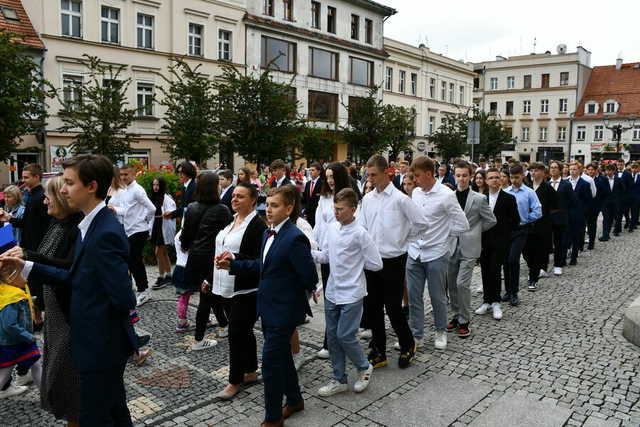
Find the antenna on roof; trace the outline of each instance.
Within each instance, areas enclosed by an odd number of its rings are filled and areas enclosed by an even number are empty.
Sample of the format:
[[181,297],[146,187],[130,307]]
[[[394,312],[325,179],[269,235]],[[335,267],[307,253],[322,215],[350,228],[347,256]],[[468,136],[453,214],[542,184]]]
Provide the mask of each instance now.
[[534,37],[533,44],[533,52],[535,55],[537,43],[537,39],[538,38]]

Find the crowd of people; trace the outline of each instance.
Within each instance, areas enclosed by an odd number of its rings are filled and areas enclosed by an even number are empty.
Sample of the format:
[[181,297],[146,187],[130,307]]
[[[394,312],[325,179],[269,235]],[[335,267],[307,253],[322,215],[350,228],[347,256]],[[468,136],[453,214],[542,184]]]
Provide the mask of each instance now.
[[[285,419],[304,409],[297,373],[304,361],[297,330],[312,314],[310,300],[324,302],[325,336],[318,358],[330,359],[334,377],[317,391],[323,397],[348,391],[347,359],[357,368],[353,392],[365,392],[377,369],[389,365],[385,314],[397,338],[398,366],[406,369],[426,340],[424,305],[425,288],[432,304],[434,349],[445,350],[449,336],[470,337],[473,314],[503,319],[503,302],[514,308],[520,304],[520,258],[524,257],[528,270],[527,290],[535,293],[543,276],[562,275],[567,265],[576,267],[581,253],[595,249],[599,214],[603,216],[600,242],[626,231],[636,231],[640,209],[640,164],[634,163],[581,164],[557,162],[527,164],[460,160],[441,164],[426,156],[394,163],[377,154],[360,167],[345,161],[292,169],[281,159],[258,172],[247,168],[199,173],[195,165],[185,161],[177,167],[182,196],[176,204],[162,176],[155,177],[148,192],[137,182],[134,165],[115,166],[101,155],[82,155],[64,162],[64,173],[41,184],[42,170],[37,164],[23,167],[24,193],[16,185],[5,188],[0,220],[13,229],[0,260],[0,399],[24,393],[31,381],[39,388],[42,407],[71,426],[131,425],[123,378],[127,360],[139,365],[147,361],[149,336],[137,335],[138,308],[152,300],[154,291],[173,284],[176,291],[176,334],[192,331],[188,310],[191,295],[199,294],[192,351],[215,351],[218,341],[206,333],[213,313],[216,339],[228,338],[229,382],[216,396],[228,401],[245,387],[262,379],[265,391],[265,427],[282,426]],[[149,287],[143,252],[147,244],[154,248],[159,278]],[[483,304],[472,308],[471,278],[476,265],[480,265]],[[260,371],[254,326],[259,318],[264,339]],[[33,334],[43,326],[42,349]],[[175,246],[176,260],[173,267],[168,246]],[[368,339],[368,353],[360,342]]]

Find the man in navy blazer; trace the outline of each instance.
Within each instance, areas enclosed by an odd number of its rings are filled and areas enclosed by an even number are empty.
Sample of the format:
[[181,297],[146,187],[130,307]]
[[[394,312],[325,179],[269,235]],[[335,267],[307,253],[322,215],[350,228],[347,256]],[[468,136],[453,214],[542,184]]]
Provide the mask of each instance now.
[[632,173],[626,169],[624,160],[619,159],[617,162],[617,169],[615,173],[617,177],[621,179],[623,184],[623,193],[620,197],[619,207],[615,223],[614,231],[614,235],[618,235],[622,230],[622,218],[624,215],[625,223],[625,229],[629,228],[631,223],[630,216],[630,210],[632,199],[631,193],[633,185],[633,180]]
[[64,162],[64,185],[61,190],[62,196],[67,198],[70,207],[84,211],[85,217],[78,226],[80,230],[73,264],[70,270],[64,270],[16,258],[1,257],[2,268],[22,269],[22,275],[29,280],[36,279],[54,287],[71,287],[72,294],[70,311],[71,343],[72,362],[80,377],[80,388],[81,396],[79,420],[81,426],[132,426],[127,404],[123,377],[127,359],[137,347],[137,340],[128,314],[137,306],[128,270],[129,245],[123,227],[103,202],[113,177],[113,164],[105,156],[81,155]]
[[568,181],[571,184],[575,198],[575,201],[569,205],[569,231],[571,250],[571,259],[569,265],[577,265],[578,252],[584,242],[584,232],[586,225],[586,215],[587,209],[592,200],[592,196],[590,184],[581,177],[580,165],[577,163],[570,163],[570,175]]
[[[311,254],[309,239],[288,219],[294,207],[297,190],[291,185],[272,189],[267,200],[267,220],[271,226],[264,234],[259,258],[255,260],[232,260],[233,256],[226,251],[216,259],[219,268],[229,268],[231,276],[243,272],[252,272],[261,275],[257,295],[257,312],[262,321],[264,340],[262,359],[262,367],[266,413],[263,427],[283,426],[284,419],[305,408],[290,347],[290,340],[297,326],[304,322],[305,314],[309,311],[308,294],[315,291],[318,280],[316,268]],[[282,408],[283,395],[286,396],[286,406]]]
[[632,180],[631,189],[629,193],[630,199],[631,217],[630,221],[629,232],[633,232],[637,227],[638,220],[640,216],[640,164],[634,162],[631,167],[632,171]]
[[177,171],[179,176],[180,182],[183,186],[183,191],[179,207],[175,211],[169,212],[165,212],[162,216],[166,219],[174,219],[178,218],[182,219],[184,215],[184,212],[187,207],[193,200],[195,189],[195,180],[197,175],[197,171],[195,167],[192,163],[185,161],[178,166]]
[[576,197],[571,185],[568,180],[563,180],[561,174],[563,167],[562,163],[558,161],[552,161],[549,166],[550,176],[549,184],[556,191],[558,203],[557,210],[551,212],[551,216],[553,240],[554,274],[558,276],[562,274],[562,267],[566,266],[567,247],[569,239],[569,212],[570,206],[576,203]]
[[619,235],[621,228],[622,215],[621,210],[623,205],[625,194],[624,184],[622,178],[618,177],[616,171],[616,166],[608,163],[605,167],[605,175],[601,180],[601,187],[597,190],[601,197],[603,217],[603,233],[599,240],[602,241],[609,241],[611,229],[615,220],[614,236]]

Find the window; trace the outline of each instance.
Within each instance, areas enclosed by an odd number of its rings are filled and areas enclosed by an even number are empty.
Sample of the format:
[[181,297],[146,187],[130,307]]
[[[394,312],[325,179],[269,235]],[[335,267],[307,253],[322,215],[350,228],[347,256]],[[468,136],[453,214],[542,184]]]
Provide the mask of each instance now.
[[313,91],[309,91],[308,98],[308,115],[309,119],[319,121],[337,121],[338,99],[338,95],[336,94]]
[[430,78],[430,84],[429,93],[431,98],[434,99],[435,99],[436,95],[436,91],[435,93],[436,87],[436,82],[435,78]]
[[444,82],[441,82],[441,100],[444,101],[446,100],[446,82],[442,81]]
[[496,77],[492,77],[491,79],[490,77],[490,90],[497,90],[498,88],[498,80]]
[[560,75],[560,85],[563,86],[564,86],[568,85],[569,81],[569,72],[561,72]]
[[510,76],[508,77],[507,78],[507,89],[514,89],[515,87],[515,78],[514,76]]
[[140,12],[137,16],[137,48],[153,49],[154,45],[153,41],[153,37],[154,17],[150,15],[140,14]]
[[542,74],[541,77],[541,88],[549,88],[549,74]]
[[530,75],[524,75],[523,84],[523,88],[525,89],[529,89],[531,88],[531,84],[532,76]]
[[559,101],[559,113],[567,113],[568,109],[568,99],[565,98],[561,98]]
[[1,7],[1,12],[5,19],[13,21],[17,21],[19,22],[20,20],[17,14],[16,9],[8,7]]
[[373,42],[373,21],[369,19],[365,19],[365,43],[370,44],[374,43]]
[[506,109],[505,109],[507,117],[508,116],[512,116],[513,114],[514,106],[514,102],[512,101],[507,101],[506,104]]
[[541,102],[540,110],[541,114],[547,114],[549,111],[549,100],[547,99],[542,99]]
[[416,96],[417,94],[417,84],[418,76],[416,73],[412,73],[411,76],[411,95]]
[[360,19],[358,15],[351,14],[351,39],[355,40],[359,40],[359,21]]
[[435,133],[436,117],[434,116],[430,116],[429,119],[429,125],[428,127],[429,131],[429,135],[433,135]]
[[634,125],[632,139],[635,140],[640,140],[640,126],[636,125],[635,127]]
[[82,2],[79,0],[61,0],[61,22],[62,34],[63,36],[82,37],[81,29],[82,17]]
[[589,114],[596,114],[596,104],[594,103],[588,103],[586,107],[586,113]]
[[605,112],[608,113],[615,113],[616,108],[615,107],[615,103],[613,102],[607,102],[605,105]]
[[465,103],[465,87],[461,85],[459,88],[459,103],[460,105],[464,105]]
[[489,113],[492,115],[496,115],[497,113],[497,107],[498,103],[496,102],[490,102],[490,109]]
[[263,13],[266,15],[270,16],[274,16],[274,0],[263,0]]
[[232,32],[225,30],[219,30],[218,37],[218,59],[225,61],[232,61]]
[[577,129],[576,141],[584,141],[585,139],[586,131],[586,127],[584,126],[578,126]]
[[523,103],[523,114],[530,114],[531,112],[531,101],[529,100],[524,100]]
[[399,92],[401,93],[405,93],[405,92],[406,72],[402,70],[400,71],[399,72]]
[[350,83],[358,85],[367,86],[372,86],[373,82],[373,62],[368,61],[356,58],[350,58],[351,67],[350,76],[351,74]]
[[316,77],[334,80],[338,80],[338,54],[333,52],[311,47],[310,50],[310,75]]
[[283,0],[283,16],[284,20],[291,21],[293,21],[293,0]]
[[188,47],[188,54],[192,56],[202,56],[203,48],[202,43],[203,37],[203,26],[198,24],[191,23],[189,24]]
[[454,99],[455,85],[454,83],[450,83],[449,86],[449,101],[450,103],[454,103]]
[[547,127],[540,127],[539,130],[539,141],[547,141]]
[[386,67],[385,82],[385,90],[390,91],[392,91],[393,85],[393,68],[389,67]]
[[151,84],[138,83],[137,88],[137,105],[138,109],[137,113],[139,116],[153,117],[153,85]]
[[601,125],[597,125],[594,129],[594,141],[602,141],[604,132],[604,127]]
[[321,12],[321,5],[319,2],[313,1],[310,3],[312,4],[311,9],[311,24],[312,28],[319,29],[321,28],[320,20]]
[[64,108],[67,110],[73,110],[77,104],[81,103],[82,99],[82,86],[83,82],[82,77],[73,75],[63,75],[63,92]]
[[522,141],[524,142],[528,142],[529,140],[529,129],[528,127],[524,127],[523,129],[522,127]]
[[336,32],[336,15],[337,15],[335,7],[328,6],[327,9],[327,32],[335,34]]
[[101,38],[102,42],[119,43],[119,9],[112,8],[105,6],[101,6],[101,32],[102,36]]
[[567,128],[565,127],[558,127],[558,135],[557,140],[562,142],[566,140],[567,130]]
[[513,136],[513,128],[511,127],[505,127],[504,129],[506,136],[507,134],[509,138],[512,138]]
[[281,40],[263,36],[261,44],[261,66],[264,68],[268,68],[280,71],[292,73],[296,71],[295,63],[296,51],[296,44]]

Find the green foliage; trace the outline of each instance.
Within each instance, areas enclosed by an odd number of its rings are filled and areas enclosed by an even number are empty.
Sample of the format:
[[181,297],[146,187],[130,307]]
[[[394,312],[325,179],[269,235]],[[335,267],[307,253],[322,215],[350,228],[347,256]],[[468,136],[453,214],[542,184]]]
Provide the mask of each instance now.
[[47,85],[42,76],[41,70],[32,57],[28,55],[27,48],[20,43],[21,36],[0,29],[0,161],[7,160],[12,152],[16,149],[23,135],[38,133],[42,134],[47,116],[45,101],[50,95],[46,89]]
[[128,89],[131,83],[131,79],[121,79],[121,75],[126,66],[105,65],[99,58],[84,54],[84,63],[88,69],[86,75],[88,82],[77,89],[79,93],[79,100],[70,102],[64,100],[64,91],[57,91],[57,97],[64,107],[59,113],[63,125],[58,129],[63,132],[78,132],[71,145],[75,153],[95,153],[104,155],[115,162],[122,159],[126,153],[131,152],[131,144],[135,142],[136,135],[127,130],[137,115],[138,108],[128,108]]
[[281,84],[273,81],[268,70],[258,75],[251,73],[244,75],[230,65],[224,65],[222,77],[213,83],[217,95],[215,100],[216,112],[216,130],[220,143],[232,149],[248,161],[260,165],[269,163],[277,158],[285,157],[298,147],[305,134],[304,121],[298,116],[294,88],[289,84]]
[[370,90],[369,96],[365,98],[352,98],[346,107],[348,111],[348,122],[346,126],[341,127],[345,141],[350,145],[357,158],[365,160],[372,155],[383,151],[387,145],[386,136],[387,131],[384,118],[385,112],[385,107],[377,96],[379,88],[375,87]]
[[506,132],[501,122],[491,115],[483,111],[473,110],[473,118],[480,122],[480,143],[474,147],[474,157],[484,156],[488,159],[500,154],[503,149],[504,144],[508,144],[512,142],[512,136]]
[[152,184],[154,179],[159,176],[164,178],[164,179],[167,184],[167,192],[178,204],[178,200],[182,193],[182,187],[179,181],[179,177],[174,173],[162,171],[144,171],[136,174],[136,181],[142,186],[149,196],[152,194]]
[[414,110],[399,106],[391,105],[385,105],[383,112],[383,125],[385,129],[385,134],[386,148],[389,152],[389,156],[390,160],[395,160],[400,153],[411,149],[413,140],[415,135],[415,124],[416,114]]
[[169,77],[162,76],[168,87],[159,89],[163,96],[159,103],[167,109],[164,117],[163,132],[168,138],[158,139],[173,160],[182,159],[192,160],[199,164],[211,158],[218,150],[218,139],[214,136],[215,112],[214,82],[199,72],[201,64],[193,68],[181,59],[174,59],[169,69]]
[[336,132],[317,128],[309,126],[301,139],[300,144],[296,153],[298,158],[303,158],[307,160],[307,164],[310,164],[314,161],[329,161],[333,159],[335,147],[338,141],[339,136]]

